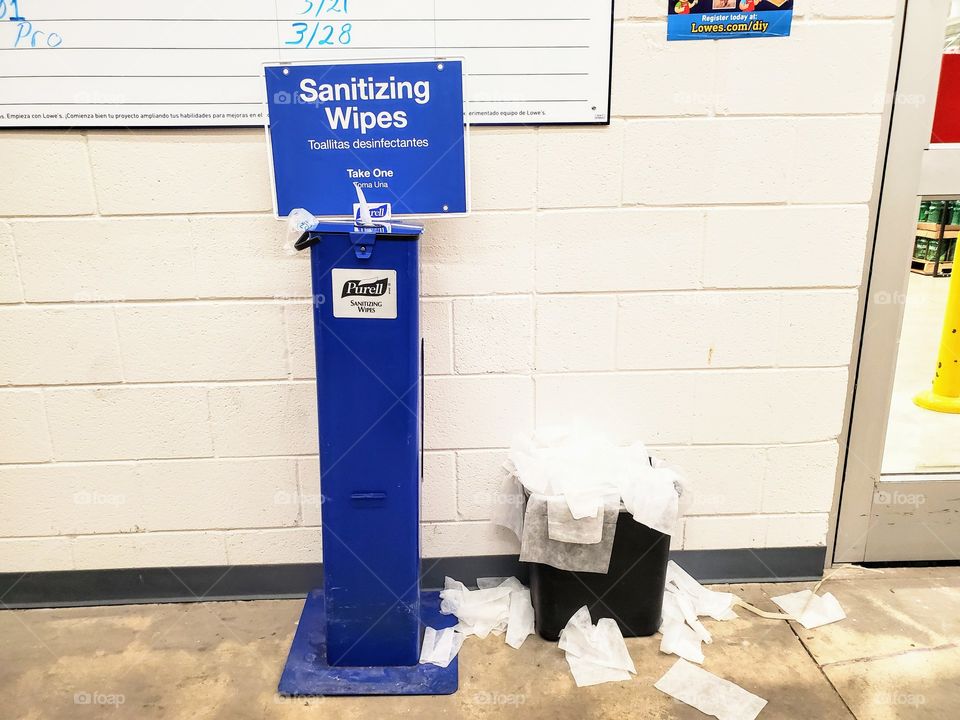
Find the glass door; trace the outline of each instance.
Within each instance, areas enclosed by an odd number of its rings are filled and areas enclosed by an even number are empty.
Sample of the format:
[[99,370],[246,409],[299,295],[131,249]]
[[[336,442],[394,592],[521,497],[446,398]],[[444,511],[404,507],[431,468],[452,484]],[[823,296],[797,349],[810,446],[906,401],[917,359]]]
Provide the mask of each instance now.
[[880,194],[875,210],[876,240],[868,265],[862,331],[834,550],[836,562],[874,561],[953,560],[960,558],[960,275],[952,276],[960,227],[960,0],[908,0],[901,22],[903,36],[889,100],[890,126]]

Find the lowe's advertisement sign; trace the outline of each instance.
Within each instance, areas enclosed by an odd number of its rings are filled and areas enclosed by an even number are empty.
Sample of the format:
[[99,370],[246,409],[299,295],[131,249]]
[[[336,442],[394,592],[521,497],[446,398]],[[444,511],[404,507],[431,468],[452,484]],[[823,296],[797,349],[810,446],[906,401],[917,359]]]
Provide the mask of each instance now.
[[[700,40],[775,37],[790,36],[793,12],[793,0],[667,0],[668,24],[668,40]],[[834,0],[842,5],[845,0]]]
[[462,61],[434,60],[293,65],[268,65],[265,69],[270,141],[277,215],[284,216],[300,206],[318,217],[357,217],[355,182],[362,188],[374,220],[387,220],[397,216],[455,215],[469,212]]

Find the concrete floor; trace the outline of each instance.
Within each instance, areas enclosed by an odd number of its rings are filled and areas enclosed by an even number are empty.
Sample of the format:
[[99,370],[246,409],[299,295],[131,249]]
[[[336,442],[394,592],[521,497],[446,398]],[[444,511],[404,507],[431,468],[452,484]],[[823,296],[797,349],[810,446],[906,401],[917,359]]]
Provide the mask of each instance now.
[[[518,652],[505,645],[502,638],[468,639],[460,656],[460,692],[450,697],[283,699],[274,693],[302,605],[301,601],[263,601],[129,606],[0,612],[0,717],[30,720],[45,718],[187,718],[237,720],[248,718],[472,718],[517,716],[555,720],[591,718],[695,719],[707,717],[659,692],[652,685],[677,659],[658,653],[659,637],[627,640],[639,674],[630,681],[577,689],[558,647],[532,636]],[[740,610],[740,620],[706,623],[716,639],[706,651],[705,668],[769,700],[761,720],[808,718],[878,720],[892,718],[955,719],[960,697],[960,568],[869,570],[850,567],[841,569],[822,588],[835,594],[849,615],[845,621],[809,632],[792,623],[760,619]],[[774,609],[769,597],[812,585],[735,585],[725,588],[764,608]]]

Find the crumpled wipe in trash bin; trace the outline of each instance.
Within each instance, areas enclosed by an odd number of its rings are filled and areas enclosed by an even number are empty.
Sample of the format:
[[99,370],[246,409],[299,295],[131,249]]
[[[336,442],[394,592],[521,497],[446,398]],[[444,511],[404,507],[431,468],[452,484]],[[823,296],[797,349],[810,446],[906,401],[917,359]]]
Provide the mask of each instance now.
[[603,435],[578,428],[542,429],[515,442],[505,466],[510,474],[495,499],[492,521],[511,530],[521,542],[521,561],[547,564],[560,569],[587,572],[606,572],[609,564],[617,517],[621,508],[627,510],[635,520],[664,534],[671,534],[690,497],[686,484],[679,472],[659,459],[652,460],[644,444],[617,446]]
[[[557,524],[554,522],[552,534],[549,510],[551,499],[534,493],[528,499],[523,523],[520,561],[540,563],[564,570],[599,573],[606,573],[609,567],[619,512],[619,503],[615,496],[609,496],[607,505],[598,512],[600,535],[599,542],[592,543],[578,542],[567,542],[557,539]],[[593,522],[592,518],[571,521],[575,523]],[[562,504],[563,498],[555,498]]]
[[602,618],[594,625],[587,607],[583,606],[570,619],[560,635],[558,647],[566,653],[566,659],[577,686],[581,687],[603,683],[630,680],[632,674],[636,674],[636,669],[627,649],[623,636],[615,620],[608,618]]
[[514,577],[502,578],[478,578],[478,590],[470,590],[463,583],[446,577],[444,590],[440,594],[441,600],[440,613],[455,615],[459,622],[454,628],[465,636],[474,635],[485,639],[491,632],[497,635],[506,634],[505,643],[518,650],[527,637],[534,632],[534,613],[529,590]]
[[656,458],[651,465],[649,452],[641,442],[619,447],[604,435],[581,428],[542,428],[531,436],[518,438],[508,456],[507,468],[529,493],[551,497],[558,496],[565,500],[573,519],[595,518],[609,496],[616,496],[636,519],[649,527],[665,534],[671,534],[681,512],[680,499],[686,494],[684,480],[677,471]]

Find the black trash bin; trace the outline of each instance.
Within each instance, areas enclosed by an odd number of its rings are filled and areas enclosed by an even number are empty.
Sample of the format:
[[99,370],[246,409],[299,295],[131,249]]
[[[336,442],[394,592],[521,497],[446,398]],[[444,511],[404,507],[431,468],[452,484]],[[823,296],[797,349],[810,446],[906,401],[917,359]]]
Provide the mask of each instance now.
[[606,574],[568,571],[537,563],[530,563],[530,587],[537,633],[546,640],[556,641],[569,620],[578,609],[586,605],[595,624],[600,618],[615,618],[625,637],[649,636],[657,632],[660,624],[667,565],[669,558],[670,537],[638,522],[626,511],[621,509],[617,522],[609,569]]

